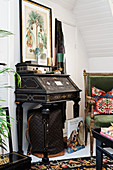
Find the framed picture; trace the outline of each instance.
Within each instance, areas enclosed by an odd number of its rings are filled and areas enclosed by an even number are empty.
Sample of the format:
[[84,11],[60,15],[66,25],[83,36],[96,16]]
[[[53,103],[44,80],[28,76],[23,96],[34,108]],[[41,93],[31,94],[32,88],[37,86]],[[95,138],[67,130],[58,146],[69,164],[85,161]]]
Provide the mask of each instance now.
[[36,62],[40,65],[45,65],[49,64],[51,60],[52,54],[52,9],[47,7],[30,0],[19,0],[20,4],[20,48],[21,62],[30,61],[38,61]]

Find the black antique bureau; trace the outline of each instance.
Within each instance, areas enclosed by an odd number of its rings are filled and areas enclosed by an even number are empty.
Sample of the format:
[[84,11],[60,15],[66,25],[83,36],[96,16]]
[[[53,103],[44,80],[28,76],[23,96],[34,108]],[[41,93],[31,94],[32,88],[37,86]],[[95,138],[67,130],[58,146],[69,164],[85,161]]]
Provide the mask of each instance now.
[[[20,88],[16,83],[16,88],[15,92],[16,102],[17,107],[16,110],[17,123],[18,143],[18,151],[19,153],[23,153],[22,146],[22,141],[23,121],[23,109],[22,104],[26,102],[38,103],[42,104],[43,108],[42,112],[44,133],[44,156],[42,160],[44,162],[48,162],[48,155],[46,145],[47,147],[47,131],[46,133],[48,123],[49,115],[49,109],[50,105],[54,103],[58,103],[62,109],[62,113],[65,121],[65,114],[66,106],[65,102],[70,100],[74,101],[73,110],[74,108],[74,116],[72,117],[78,117],[79,115],[79,106],[78,102],[80,101],[80,91],[81,91],[77,86],[71,79],[69,75],[61,74],[40,74],[36,73],[36,70],[38,70],[38,65],[31,64],[24,62],[26,63],[18,63],[16,66],[17,72],[20,74],[22,82]],[[27,69],[28,66],[31,69]]]

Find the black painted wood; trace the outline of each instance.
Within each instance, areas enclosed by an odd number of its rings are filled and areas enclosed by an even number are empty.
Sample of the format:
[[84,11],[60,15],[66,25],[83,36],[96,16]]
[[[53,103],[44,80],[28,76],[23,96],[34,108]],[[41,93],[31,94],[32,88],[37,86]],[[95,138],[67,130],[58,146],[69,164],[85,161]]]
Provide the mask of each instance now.
[[16,103],[17,107],[16,108],[16,113],[17,127],[17,131],[18,137],[17,135],[18,139],[18,153],[23,154],[22,146],[22,142],[23,130],[23,109],[22,104],[24,103],[19,102],[21,103],[17,102]]
[[99,128],[94,128],[96,129],[92,129],[92,132],[95,139],[96,137],[96,169],[98,170],[102,170],[102,165],[103,153],[108,156],[112,159],[113,159],[113,155],[109,153],[109,152],[104,149],[104,148],[109,147],[113,148],[113,140],[111,140],[108,138],[100,134],[101,129]]
[[29,170],[31,167],[31,158],[27,156],[19,154],[20,153],[12,152],[13,153],[9,153],[5,155],[9,158],[9,162],[6,164],[0,165],[0,170]]
[[[47,125],[49,113],[48,112],[48,106],[54,103],[59,103],[59,107],[62,108],[62,119],[64,124],[66,117],[65,110],[66,112],[66,101],[74,100],[74,104],[73,108],[74,110],[74,114],[73,118],[79,116],[79,106],[78,102],[80,101],[80,93],[81,91],[77,86],[71,79],[69,75],[60,74],[62,75],[54,74],[38,74],[32,71],[28,71],[22,72],[23,68],[22,67],[26,66],[26,63],[17,63],[16,68],[17,72],[20,74],[22,81],[21,87],[18,87],[18,85],[16,82],[16,87],[15,94],[17,106],[16,112],[17,116],[17,122],[18,142],[18,151],[19,153],[23,153],[22,146],[22,139],[23,119],[23,111],[22,104],[26,102],[35,103],[39,103],[43,105],[44,109],[46,108],[47,109],[42,111],[43,119],[43,124],[45,132],[44,133],[44,157],[42,160],[43,162],[47,162],[49,161],[47,151],[47,137],[48,139],[47,130]],[[39,66],[38,65],[34,67],[34,65],[31,66],[35,68]],[[28,67],[28,62],[27,65]]]
[[[9,151],[11,152],[4,155],[2,155],[9,158],[9,162],[5,163],[7,164],[0,165],[0,170],[6,170],[4,169],[10,170],[14,169],[18,170],[22,169],[29,170],[31,167],[31,158],[22,154],[20,154],[16,152],[13,151],[12,139],[11,132],[11,128],[7,123],[7,126],[9,130],[8,139],[9,137]],[[8,107],[4,107],[3,110],[4,110],[6,114],[6,118],[7,122],[11,123],[10,122],[9,113],[9,109]],[[19,147],[19,148],[22,153],[21,145],[21,143]],[[20,105],[20,109],[19,111],[21,110],[21,106]],[[19,127],[18,129],[20,129]]]
[[47,153],[48,149],[48,123],[50,110],[49,109],[49,105],[45,105],[47,104],[43,105],[42,115],[42,119],[44,131],[44,153],[43,151],[44,156],[43,156],[42,160],[44,163],[48,163],[49,162],[48,155],[48,151]]
[[103,155],[101,151],[101,150],[98,149],[98,146],[102,147],[102,142],[101,141],[97,139],[96,142],[96,149],[97,147],[96,152],[96,168],[97,170],[101,170],[102,169],[102,165]]

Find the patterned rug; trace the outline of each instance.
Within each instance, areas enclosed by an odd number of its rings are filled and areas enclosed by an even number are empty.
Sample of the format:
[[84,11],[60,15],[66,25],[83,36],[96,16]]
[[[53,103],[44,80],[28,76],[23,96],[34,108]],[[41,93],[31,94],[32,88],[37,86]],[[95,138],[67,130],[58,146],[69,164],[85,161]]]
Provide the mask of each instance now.
[[[32,163],[31,170],[42,170],[40,169],[45,170],[63,170],[61,169],[66,170],[70,169],[75,170],[96,170],[96,157],[93,157],[92,159],[89,157],[86,157],[82,158],[71,159],[65,160],[67,159],[63,160],[55,161],[50,161],[50,163],[46,165],[47,164],[42,164],[42,162],[40,162]],[[112,161],[109,157],[105,156],[104,155],[103,162],[103,166],[102,170],[112,170],[113,168],[113,159]]]

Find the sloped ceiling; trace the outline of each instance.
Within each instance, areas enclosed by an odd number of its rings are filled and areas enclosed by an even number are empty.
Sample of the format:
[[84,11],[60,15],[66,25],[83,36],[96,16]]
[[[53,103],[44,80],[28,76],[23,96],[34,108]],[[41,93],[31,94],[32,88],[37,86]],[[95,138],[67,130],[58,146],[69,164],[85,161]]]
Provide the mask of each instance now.
[[109,0],[78,0],[75,7],[74,12],[74,13],[76,17],[76,21],[78,28],[79,28],[83,38],[89,57],[113,57],[113,19],[112,12],[110,7]]
[[74,8],[77,0],[51,0],[51,1],[60,5],[68,10],[71,10],[71,12]]
[[[77,26],[80,31],[88,53],[89,58],[90,57],[113,57],[113,16],[109,1],[111,0],[54,0],[55,3],[59,4],[68,10],[70,10],[74,13],[75,17],[75,22]],[[113,2],[113,0],[110,1]]]

